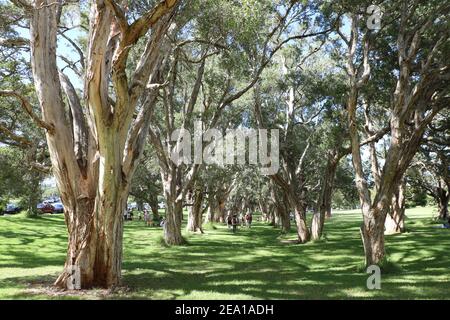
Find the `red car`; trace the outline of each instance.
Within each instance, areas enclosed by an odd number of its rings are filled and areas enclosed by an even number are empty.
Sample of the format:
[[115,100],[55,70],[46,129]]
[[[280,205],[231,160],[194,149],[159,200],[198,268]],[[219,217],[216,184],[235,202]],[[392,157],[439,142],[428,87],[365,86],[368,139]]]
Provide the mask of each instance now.
[[42,213],[53,213],[54,211],[54,207],[49,203],[44,203],[42,207],[40,209]]

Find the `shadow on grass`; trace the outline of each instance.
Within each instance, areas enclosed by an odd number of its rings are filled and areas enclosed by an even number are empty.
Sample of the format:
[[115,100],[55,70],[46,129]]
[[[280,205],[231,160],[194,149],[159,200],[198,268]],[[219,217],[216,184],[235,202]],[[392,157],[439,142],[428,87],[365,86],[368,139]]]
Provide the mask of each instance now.
[[[437,298],[449,297],[450,280],[448,276],[450,261],[448,254],[449,234],[420,224],[411,223],[409,233],[386,237],[387,251],[392,261],[401,268],[382,275],[382,290],[370,291],[366,289],[367,273],[356,270],[363,260],[363,250],[358,230],[360,222],[359,215],[350,215],[335,216],[326,222],[325,228],[327,235],[326,240],[302,244],[285,244],[278,238],[280,230],[257,222],[251,229],[240,228],[235,235],[224,226],[219,224],[201,234],[188,234],[189,246],[174,247],[156,246],[162,234],[162,228],[148,228],[139,222],[126,223],[124,241],[123,284],[131,289],[100,298],[143,299],[175,299],[182,298],[213,299],[315,299],[370,298],[392,299]],[[0,268],[30,268],[62,265],[65,257],[66,236],[62,219],[50,217],[34,222],[17,220],[12,223],[19,223],[0,230],[0,238],[20,238],[14,246],[4,247],[0,242],[0,253],[8,259],[0,263]],[[42,277],[31,276],[16,276],[12,274],[0,280],[0,289],[17,286],[22,288]],[[32,252],[34,244],[43,238],[46,244],[57,252],[52,255],[43,255],[38,251]],[[10,298],[26,296],[21,292],[10,294]],[[282,239],[295,238],[295,231],[293,227],[291,233]],[[26,297],[40,298],[41,295],[27,292]],[[44,277],[46,284],[50,279],[49,275]]]

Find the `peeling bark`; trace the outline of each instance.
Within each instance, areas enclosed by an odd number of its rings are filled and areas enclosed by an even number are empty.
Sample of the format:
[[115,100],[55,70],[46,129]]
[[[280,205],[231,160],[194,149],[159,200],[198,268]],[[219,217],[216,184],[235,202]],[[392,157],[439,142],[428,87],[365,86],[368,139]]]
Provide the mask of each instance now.
[[[145,115],[133,122],[133,115],[139,99],[145,90],[134,87],[128,90],[129,85],[125,73],[128,52],[134,42],[129,42],[130,38],[137,41],[151,26],[153,30],[139,65],[148,67],[145,72],[136,71],[132,79],[146,84],[155,80],[163,55],[161,47],[176,1],[162,2],[140,20],[143,24],[138,35],[135,27],[125,25],[119,30],[114,12],[101,1],[91,3],[90,29],[85,79],[85,110],[68,77],[58,71],[56,60],[58,27],[61,11],[62,1],[35,0],[30,15],[30,32],[31,62],[35,86],[43,117],[42,122],[47,127],[46,136],[53,170],[65,209],[65,220],[69,235],[65,269],[55,282],[56,287],[67,288],[72,266],[80,267],[81,288],[103,287],[110,288],[120,284],[121,276],[123,216],[129,191],[129,184],[143,149],[142,139],[147,133],[148,121],[155,99],[147,101]],[[116,102],[108,96],[111,80],[114,87]],[[156,97],[154,90],[147,90],[146,96]],[[67,98],[68,109],[62,97],[62,87]]]

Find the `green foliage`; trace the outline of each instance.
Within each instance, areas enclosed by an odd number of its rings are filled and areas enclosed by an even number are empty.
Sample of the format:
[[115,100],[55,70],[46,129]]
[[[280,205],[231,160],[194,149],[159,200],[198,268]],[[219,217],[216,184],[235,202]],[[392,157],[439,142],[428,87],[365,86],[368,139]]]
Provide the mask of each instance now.
[[408,208],[420,206],[426,206],[427,204],[427,194],[421,189],[414,185],[406,189],[406,207]]
[[36,214],[36,206],[39,201],[42,194],[42,190],[40,184],[44,177],[42,174],[25,165],[26,160],[22,151],[15,148],[3,146],[4,147],[0,147],[0,199],[7,201],[18,198],[20,199],[19,204],[22,208],[26,208],[30,215]]

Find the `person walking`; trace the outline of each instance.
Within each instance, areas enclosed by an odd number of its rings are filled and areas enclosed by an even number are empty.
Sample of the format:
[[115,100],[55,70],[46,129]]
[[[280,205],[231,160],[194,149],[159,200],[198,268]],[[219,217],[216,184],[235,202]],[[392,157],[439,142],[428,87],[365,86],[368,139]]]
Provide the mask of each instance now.
[[237,229],[238,222],[238,218],[236,214],[235,213],[232,217],[231,221],[233,233],[236,233]]
[[252,223],[252,214],[248,212],[245,217],[246,221],[247,228],[250,228]]

